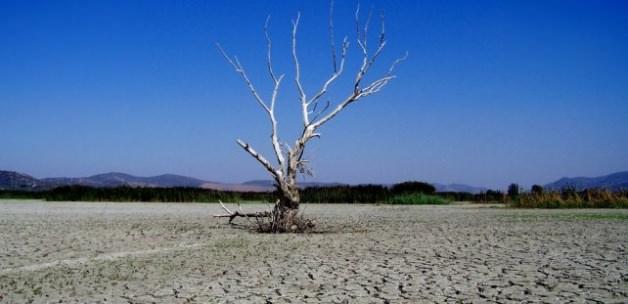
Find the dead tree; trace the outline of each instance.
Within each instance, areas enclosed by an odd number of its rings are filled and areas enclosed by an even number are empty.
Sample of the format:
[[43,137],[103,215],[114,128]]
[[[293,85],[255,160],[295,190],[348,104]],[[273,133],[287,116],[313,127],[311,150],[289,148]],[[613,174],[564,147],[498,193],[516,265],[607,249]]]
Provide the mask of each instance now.
[[292,146],[280,142],[275,113],[276,100],[285,74],[277,75],[272,66],[272,41],[268,32],[269,17],[265,21],[264,30],[267,44],[266,63],[269,76],[274,86],[269,101],[262,98],[248,76],[246,70],[236,56],[231,56],[217,43],[218,50],[242,78],[257,103],[266,114],[271,124],[271,141],[277,163],[272,163],[258,152],[249,144],[239,139],[237,143],[269,172],[273,179],[280,196],[277,202],[270,211],[251,213],[233,212],[225,207],[226,214],[216,215],[220,217],[229,217],[230,221],[237,217],[271,217],[270,232],[283,232],[295,228],[300,199],[297,178],[299,174],[311,174],[307,160],[303,157],[307,145],[313,138],[320,138],[319,129],[350,105],[363,98],[378,92],[396,77],[393,72],[397,64],[406,59],[407,53],[393,62],[385,74],[378,78],[365,84],[365,78],[387,44],[385,33],[384,20],[382,14],[380,32],[374,52],[369,52],[368,41],[368,31],[372,13],[371,9],[363,26],[359,21],[360,9],[359,4],[355,12],[356,42],[361,55],[361,64],[355,75],[353,83],[346,97],[331,108],[328,100],[323,107],[319,104],[331,86],[344,72],[347,53],[350,45],[349,40],[345,35],[338,53],[335,45],[333,15],[333,1],[330,6],[329,25],[332,71],[331,75],[312,96],[308,96],[301,81],[301,67],[297,53],[297,34],[300,18],[300,13],[292,20],[291,45],[294,68],[294,82],[298,95],[303,123],[301,133]]

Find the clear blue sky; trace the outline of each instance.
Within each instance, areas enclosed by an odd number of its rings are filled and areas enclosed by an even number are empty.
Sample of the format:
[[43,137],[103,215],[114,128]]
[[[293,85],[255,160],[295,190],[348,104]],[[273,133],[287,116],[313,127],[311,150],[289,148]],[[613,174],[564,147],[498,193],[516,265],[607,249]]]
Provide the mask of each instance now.
[[[242,60],[261,92],[267,96],[270,84],[265,71],[262,26],[268,13],[272,15],[271,32],[274,41],[276,70],[294,77],[289,55],[290,20],[300,9],[302,16],[299,46],[306,89],[311,94],[330,73],[327,28],[328,1],[0,1],[0,168],[28,173],[37,177],[82,176],[111,171],[121,171],[139,175],[174,173],[233,183],[267,177],[264,170],[234,143],[237,137],[249,141],[270,158],[269,125],[238,77],[213,47],[217,41]],[[402,1],[362,2],[362,6],[386,12],[388,45],[377,73],[407,49],[411,57],[396,70],[399,77],[380,94],[356,103],[322,129],[322,137],[306,153],[313,162],[317,180],[357,183],[411,180],[504,187],[514,181],[525,185],[548,182],[562,176],[599,175],[628,169],[628,1]],[[292,81],[287,81],[278,103],[282,139],[293,141],[300,119]],[[353,42],[348,69],[355,69],[358,59],[352,18],[355,1],[336,1],[336,38],[348,33]],[[347,94],[350,73],[329,96],[335,99]]]

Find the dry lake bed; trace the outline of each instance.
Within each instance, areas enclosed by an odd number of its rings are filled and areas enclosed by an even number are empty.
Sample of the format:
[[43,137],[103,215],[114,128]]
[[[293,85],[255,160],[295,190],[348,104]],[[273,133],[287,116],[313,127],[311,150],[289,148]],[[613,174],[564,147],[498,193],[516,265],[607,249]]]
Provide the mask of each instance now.
[[[244,226],[230,226],[223,220],[210,217],[221,210],[216,204],[112,203],[13,201],[0,201],[0,303],[446,303],[628,303],[628,210],[522,210],[471,205],[429,206],[325,205],[305,205],[305,214],[317,219],[319,233],[302,235],[265,235],[252,232]],[[248,211],[263,209],[266,205],[250,204],[243,207]]]

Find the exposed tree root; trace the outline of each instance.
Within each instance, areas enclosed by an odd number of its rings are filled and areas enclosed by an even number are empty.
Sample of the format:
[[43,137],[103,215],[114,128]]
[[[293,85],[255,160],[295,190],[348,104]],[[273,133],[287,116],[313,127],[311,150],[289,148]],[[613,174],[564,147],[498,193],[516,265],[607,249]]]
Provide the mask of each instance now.
[[229,218],[229,223],[233,225],[233,220],[238,217],[251,218],[255,218],[257,226],[256,231],[264,233],[302,233],[310,231],[315,227],[315,223],[312,219],[307,219],[295,209],[287,209],[279,207],[279,202],[277,202],[271,210],[247,213],[242,211],[242,208],[238,205],[239,210],[233,211],[228,208],[219,200],[221,207],[225,210],[226,214],[217,214],[213,217],[225,218]]

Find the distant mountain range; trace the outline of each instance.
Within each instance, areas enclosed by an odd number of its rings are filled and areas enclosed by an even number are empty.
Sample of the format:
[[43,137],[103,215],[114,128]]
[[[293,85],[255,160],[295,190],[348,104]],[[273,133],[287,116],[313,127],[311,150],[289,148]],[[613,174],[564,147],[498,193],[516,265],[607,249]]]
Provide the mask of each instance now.
[[[207,181],[195,178],[171,174],[167,174],[149,177],[140,177],[116,172],[94,175],[89,177],[75,178],[62,177],[38,179],[26,174],[10,171],[0,171],[0,190],[45,190],[61,186],[76,185],[95,187],[116,187],[120,186],[143,187],[189,187],[229,191],[250,191],[257,192],[272,191],[274,187],[272,180],[254,180],[239,184],[235,184]],[[611,190],[628,190],[628,171],[597,177],[587,177],[563,178],[543,186],[549,190],[559,190],[563,188],[572,187],[579,191],[589,188],[603,188]],[[438,192],[465,192],[476,193],[485,192],[488,188],[470,186],[462,184],[438,184],[434,184]],[[342,183],[301,182],[300,187],[327,187],[343,185]]]
[[42,190],[49,189],[61,186],[76,185],[95,187],[116,187],[120,186],[143,187],[190,187],[229,191],[249,191],[260,192],[273,190],[272,186],[251,184],[246,183],[242,184],[234,184],[206,181],[194,178],[183,176],[170,174],[148,177],[140,177],[122,173],[115,172],[95,175],[89,177],[75,178],[61,177],[37,179],[29,175],[10,171],[0,171],[0,189],[15,190]]
[[604,176],[596,177],[579,177],[569,178],[565,177],[551,183],[545,185],[544,188],[550,190],[559,190],[565,188],[573,188],[578,191],[593,188],[599,188],[608,189],[613,191],[624,190],[628,190],[628,170],[623,172],[619,172]]
[[0,190],[4,189],[9,190],[36,190],[45,187],[43,183],[37,179],[29,175],[24,174],[16,172],[8,171],[0,171]]
[[[275,188],[273,180],[255,180],[249,181],[239,184],[233,184],[201,180],[196,178],[170,174],[148,177],[140,177],[122,173],[114,172],[78,178],[59,177],[38,179],[29,175],[10,171],[0,171],[0,189],[13,190],[45,190],[61,186],[76,185],[95,187],[116,187],[120,186],[143,187],[189,187],[211,189],[229,191],[252,191],[256,192],[271,191]],[[434,184],[438,191],[449,191],[478,193],[487,190],[484,188],[458,184],[452,184],[448,185],[440,184]],[[346,185],[341,183],[301,182],[299,187],[328,187]]]

